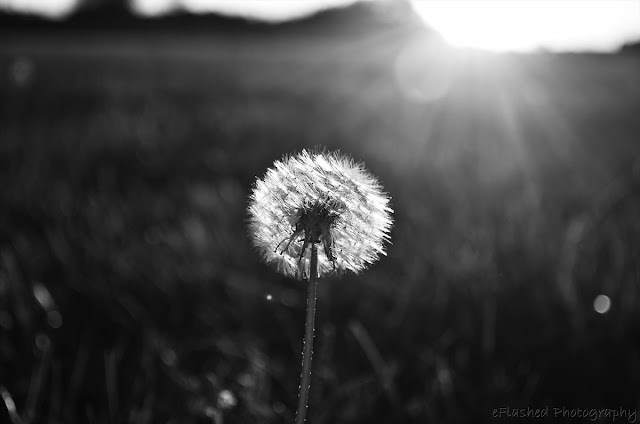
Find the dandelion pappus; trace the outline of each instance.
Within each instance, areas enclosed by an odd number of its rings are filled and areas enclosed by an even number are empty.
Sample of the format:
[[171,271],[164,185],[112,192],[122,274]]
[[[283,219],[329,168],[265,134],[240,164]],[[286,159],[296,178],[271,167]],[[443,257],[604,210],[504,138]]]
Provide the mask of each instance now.
[[383,192],[377,179],[365,170],[363,165],[338,152],[312,151],[303,150],[300,154],[286,156],[267,171],[263,179],[257,179],[251,195],[249,226],[253,244],[260,252],[265,262],[272,264],[282,273],[300,280],[308,279],[311,274],[311,267],[315,265],[318,277],[337,271],[352,271],[357,273],[365,269],[382,255],[393,220],[388,196]]

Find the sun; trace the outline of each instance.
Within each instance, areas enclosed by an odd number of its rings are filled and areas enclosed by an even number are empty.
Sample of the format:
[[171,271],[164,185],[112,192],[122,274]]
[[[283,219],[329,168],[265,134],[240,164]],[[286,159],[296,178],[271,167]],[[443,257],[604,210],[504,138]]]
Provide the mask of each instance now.
[[412,0],[412,6],[427,24],[442,34],[449,43],[458,47],[469,47],[495,51],[528,51],[544,48],[552,50],[608,50],[615,49],[626,40],[640,34],[640,3],[635,0],[558,0],[554,1],[526,0],[509,1],[504,0]]

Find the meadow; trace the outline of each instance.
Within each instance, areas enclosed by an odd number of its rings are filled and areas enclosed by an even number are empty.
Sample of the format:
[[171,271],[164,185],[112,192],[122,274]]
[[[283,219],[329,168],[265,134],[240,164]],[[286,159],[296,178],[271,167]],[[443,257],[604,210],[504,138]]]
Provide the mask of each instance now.
[[[95,33],[86,35],[6,36],[0,47],[0,392],[0,421],[13,423],[293,423],[300,368],[306,288],[260,262],[247,237],[246,206],[253,181],[282,155],[320,145],[352,155],[379,178],[392,199],[395,220],[387,256],[361,274],[323,280],[319,287],[309,423],[453,423],[505,421],[492,415],[495,408],[640,408],[640,119],[640,55],[568,54],[494,55],[489,53],[433,51],[420,35],[392,34],[343,40],[329,36],[133,36]],[[610,310],[601,314],[594,310],[594,299],[603,293],[611,300]]]

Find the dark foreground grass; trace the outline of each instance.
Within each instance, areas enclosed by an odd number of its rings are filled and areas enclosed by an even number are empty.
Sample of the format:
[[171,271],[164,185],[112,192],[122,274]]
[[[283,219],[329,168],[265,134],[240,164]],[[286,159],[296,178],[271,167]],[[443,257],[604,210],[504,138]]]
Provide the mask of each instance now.
[[[245,207],[252,180],[283,154],[320,144],[364,160],[392,196],[396,223],[388,256],[362,275],[326,281],[319,287],[316,346],[309,413],[309,423],[489,422],[494,408],[551,408],[549,422],[555,422],[552,408],[637,408],[640,391],[639,261],[640,213],[638,163],[640,128],[640,59],[629,56],[551,56],[492,58],[470,54],[453,74],[447,96],[429,104],[408,99],[396,84],[394,58],[402,40],[381,38],[349,44],[326,40],[226,40],[202,38],[136,41],[103,37],[99,40],[15,39],[1,47],[0,60],[0,380],[1,422],[178,423],[291,423],[297,395],[306,288],[259,263],[246,238]],[[597,294],[607,294],[613,302],[608,314],[598,315],[592,305]]]

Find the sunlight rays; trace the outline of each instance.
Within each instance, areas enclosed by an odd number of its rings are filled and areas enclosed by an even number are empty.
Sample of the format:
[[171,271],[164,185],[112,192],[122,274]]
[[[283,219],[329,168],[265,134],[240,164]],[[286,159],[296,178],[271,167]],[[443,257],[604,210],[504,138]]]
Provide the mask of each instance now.
[[[430,53],[428,48],[411,56],[417,69],[412,80],[396,75],[398,88],[415,107],[423,110],[422,118],[416,118],[411,126],[413,133],[406,160],[422,167],[430,167],[438,172],[453,191],[473,193],[474,189],[493,191],[518,181],[531,197],[528,201],[537,203],[542,185],[553,185],[553,178],[562,178],[564,187],[571,187],[571,197],[581,202],[588,201],[598,187],[607,181],[609,164],[602,163],[580,139],[580,115],[566,116],[557,101],[564,100],[557,95],[571,79],[571,75],[562,75],[560,79],[546,71],[546,58],[542,56],[531,57],[507,56],[471,51],[457,51],[455,60],[447,71],[446,88],[438,85],[443,81],[433,69],[434,58],[420,59]],[[592,94],[597,92],[589,77],[582,77],[581,82]],[[417,96],[415,91],[426,90],[432,96]],[[580,92],[571,92],[573,100],[580,98]],[[439,88],[435,91],[429,84]]]

